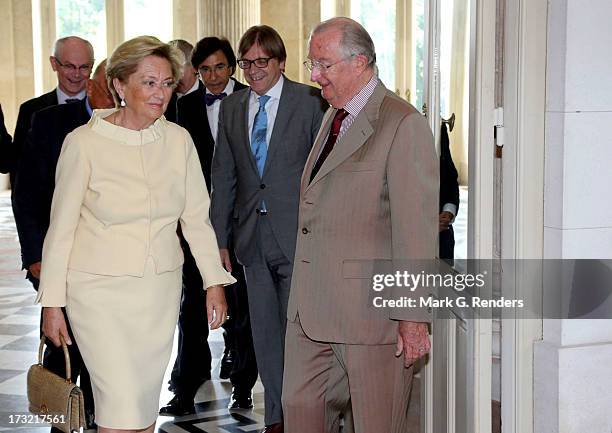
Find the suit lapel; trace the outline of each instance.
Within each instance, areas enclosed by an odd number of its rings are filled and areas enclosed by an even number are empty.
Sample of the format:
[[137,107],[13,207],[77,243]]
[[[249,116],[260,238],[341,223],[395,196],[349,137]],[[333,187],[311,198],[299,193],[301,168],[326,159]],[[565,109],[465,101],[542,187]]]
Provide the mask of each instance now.
[[[338,141],[331,152],[310,184],[306,186],[306,190],[312,185],[328,174],[346,160],[368,140],[374,131],[373,125],[378,118],[379,109],[386,92],[386,88],[379,82],[370,98],[365,106],[345,133]],[[316,154],[313,149],[312,155],[315,161],[319,153],[319,150],[327,136],[327,132],[331,126],[331,121],[337,110],[334,110],[327,119],[325,135],[319,133]],[[308,173],[308,180],[314,163],[312,160]]]
[[326,138],[331,127],[333,118],[337,110],[331,107],[330,107],[325,114],[324,118],[322,120],[320,128],[308,158],[305,165],[301,180],[301,193],[308,187],[312,170]]
[[250,142],[249,119],[249,112],[248,114],[250,97],[252,90],[248,89],[250,90],[245,92],[241,97],[240,105],[238,103],[238,119],[242,118],[244,123],[241,129],[243,136],[240,142],[244,143],[245,150],[248,158],[254,171],[259,175],[257,167],[256,161],[252,152]]
[[295,98],[291,98],[292,90],[292,83],[285,76],[283,86],[271,137],[269,144],[265,163],[263,173],[265,175],[276,150],[281,145],[281,137],[286,135],[285,131],[289,125],[289,121],[291,116],[294,111],[294,106],[296,102]]
[[211,143],[212,146],[215,141],[212,135],[210,128],[205,100],[206,89],[200,81],[200,86],[196,91],[198,95],[199,102],[195,108],[194,112],[195,118],[195,125],[201,122],[204,123],[202,127],[205,140],[206,143]]

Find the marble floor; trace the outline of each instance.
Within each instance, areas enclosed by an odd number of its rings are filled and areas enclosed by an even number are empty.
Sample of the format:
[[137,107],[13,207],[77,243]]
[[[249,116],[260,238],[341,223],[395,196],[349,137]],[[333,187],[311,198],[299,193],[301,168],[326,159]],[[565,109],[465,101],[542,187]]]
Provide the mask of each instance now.
[[[28,413],[26,393],[26,375],[28,367],[37,361],[37,351],[39,340],[40,307],[34,304],[34,292],[28,281],[24,279],[25,272],[20,271],[19,246],[10,205],[10,197],[8,192],[0,192],[0,432],[33,433],[47,433],[50,429],[41,425],[15,424],[16,415],[24,415]],[[179,418],[159,417],[157,425],[157,433],[244,433],[260,431],[263,427],[263,389],[259,380],[254,390],[254,409],[234,413],[230,415],[226,408],[231,390],[231,385],[228,380],[222,380],[218,378],[220,360],[223,350],[223,341],[221,331],[212,331],[209,341],[213,357],[213,380],[206,382],[200,389],[196,397],[196,414]],[[174,396],[163,388],[160,398],[160,405],[164,404]],[[172,360],[175,356],[176,346],[175,342]],[[170,373],[170,367],[166,373],[168,380]]]

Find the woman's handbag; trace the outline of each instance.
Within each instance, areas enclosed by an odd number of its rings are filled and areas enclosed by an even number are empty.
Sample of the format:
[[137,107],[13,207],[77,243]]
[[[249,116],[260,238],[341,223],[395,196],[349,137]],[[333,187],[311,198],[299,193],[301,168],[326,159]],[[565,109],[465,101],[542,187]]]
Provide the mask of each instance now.
[[79,431],[85,424],[84,402],[82,392],[79,387],[71,382],[71,369],[69,353],[64,339],[60,336],[65,358],[66,372],[66,378],[62,378],[43,367],[42,362],[42,357],[45,340],[45,335],[40,340],[38,363],[31,366],[27,375],[27,393],[30,412],[40,416],[42,421],[47,422],[66,433],[70,433],[75,430]]

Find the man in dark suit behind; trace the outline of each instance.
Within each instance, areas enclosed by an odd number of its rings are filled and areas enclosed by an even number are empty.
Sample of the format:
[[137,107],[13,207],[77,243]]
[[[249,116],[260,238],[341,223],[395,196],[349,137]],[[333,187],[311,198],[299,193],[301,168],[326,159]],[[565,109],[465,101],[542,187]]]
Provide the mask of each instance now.
[[185,60],[182,77],[179,80],[166,109],[164,115],[167,120],[178,124],[178,101],[183,97],[195,91],[201,86],[199,81],[197,72],[191,63],[191,53],[193,49],[193,45],[187,41],[182,39],[177,39],[169,42],[168,44],[176,48],[182,52],[185,58]]
[[11,184],[14,184],[19,161],[31,123],[33,114],[42,109],[54,105],[81,100],[87,95],[85,87],[94,63],[93,46],[87,41],[75,36],[69,36],[56,40],[53,54],[49,59],[53,70],[57,73],[58,85],[55,89],[36,98],[31,99],[21,104],[19,111],[14,134],[13,149],[10,165]]
[[[27,136],[22,156],[20,160],[16,182],[13,193],[13,210],[21,246],[23,266],[28,272],[27,277],[38,290],[43,242],[48,229],[51,205],[55,183],[55,171],[57,162],[65,136],[76,128],[88,122],[91,116],[92,109],[113,107],[114,103],[105,81],[105,60],[97,67],[92,80],[86,80],[86,98],[79,102],[52,106],[37,112],[33,116],[31,129]],[[80,374],[89,426],[93,419],[93,399],[89,382],[89,377],[70,329],[69,323],[64,311],[65,317],[73,344],[69,346],[73,382]],[[44,357],[43,364],[50,370],[63,377],[65,373],[64,355],[62,349],[48,344]]]
[[[189,131],[195,143],[207,187],[210,192],[210,176],[214,145],[217,133],[219,107],[223,98],[233,92],[247,87],[230,77],[235,73],[236,59],[228,40],[208,36],[198,42],[190,58],[192,70],[197,70],[204,84],[178,100],[178,123]],[[211,353],[207,342],[208,328],[205,317],[202,313],[206,308],[206,300],[201,277],[186,242],[182,242],[185,258],[183,269],[183,292],[179,317],[178,351],[171,377],[171,386],[176,396],[164,407],[160,408],[160,414],[179,416],[194,412],[194,398],[198,388],[211,374]],[[229,409],[247,409],[252,407],[251,391],[257,379],[257,370],[249,320],[244,275],[240,266],[235,266],[230,270],[238,282],[225,288],[230,318],[224,325],[224,337],[227,351],[222,362],[220,377],[225,379],[230,378],[233,388]],[[231,371],[224,371],[228,363]],[[232,359],[232,364],[226,361]],[[234,348],[233,353],[228,350]]]
[[460,193],[459,195],[458,173],[454,164],[450,150],[449,135],[447,125],[443,123],[441,126],[441,134],[440,143],[441,147],[440,164],[439,220],[439,257],[447,262],[452,266],[454,262],[454,250],[455,242],[453,226],[452,224],[458,212]]
[[291,81],[281,74],[285,67],[286,53],[283,41],[274,29],[263,25],[251,27],[240,39],[238,65],[242,68],[250,88],[235,92],[224,100],[220,108],[219,127],[212,167],[211,221],[215,229],[223,263],[230,267],[229,244],[231,238],[239,262],[244,266],[252,331],[258,369],[265,391],[265,432],[279,433],[283,431],[281,400],[286,316],[296,240],[300,177],[327,106],[321,97],[318,89]]
[[12,146],[12,138],[9,134],[5,126],[4,120],[4,116],[0,104],[0,172],[5,174],[9,172],[9,162],[10,154]]

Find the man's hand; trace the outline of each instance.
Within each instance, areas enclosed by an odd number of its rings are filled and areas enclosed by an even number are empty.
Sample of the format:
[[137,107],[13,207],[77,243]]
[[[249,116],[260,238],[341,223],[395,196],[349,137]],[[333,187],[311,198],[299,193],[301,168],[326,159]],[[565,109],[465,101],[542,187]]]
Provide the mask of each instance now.
[[28,266],[28,269],[29,271],[35,278],[40,279],[41,266],[41,262],[39,261]]
[[62,311],[60,307],[43,307],[43,324],[42,329],[45,336],[57,347],[61,346],[60,335],[62,336],[67,345],[71,345],[72,343],[69,336],[65,319]]
[[403,321],[399,321],[398,329],[397,350],[395,356],[399,357],[403,352],[404,356],[404,366],[407,368],[414,364],[418,359],[430,352],[430,343],[428,333],[428,327],[426,323]]
[[206,294],[207,317],[210,329],[216,329],[224,323],[227,319],[228,306],[225,298],[224,289],[220,284],[215,286],[212,286],[207,289]]
[[228,272],[232,272],[232,266],[231,264],[229,250],[227,249],[221,249],[219,250],[221,261],[223,266]]
[[454,217],[453,213],[446,211],[444,211],[439,214],[439,232],[449,229],[451,223]]

